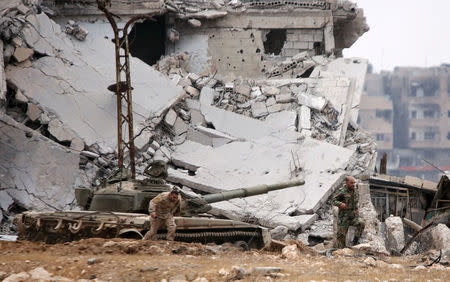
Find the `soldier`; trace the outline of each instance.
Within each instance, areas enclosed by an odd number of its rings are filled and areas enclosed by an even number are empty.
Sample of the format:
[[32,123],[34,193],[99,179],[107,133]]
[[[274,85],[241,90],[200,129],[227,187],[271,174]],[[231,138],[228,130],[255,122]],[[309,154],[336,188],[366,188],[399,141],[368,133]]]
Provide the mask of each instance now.
[[359,217],[358,204],[358,191],[356,191],[355,182],[355,178],[349,175],[346,179],[346,183],[338,192],[334,199],[333,204],[339,208],[338,219],[337,236],[335,244],[335,247],[340,248],[345,247],[346,236],[349,226],[355,226],[357,229],[353,243],[354,242],[355,244],[360,237],[364,227],[364,221]]
[[170,192],[165,192],[161,193],[150,201],[149,207],[150,221],[151,225],[150,229],[146,234],[143,240],[147,240],[152,239],[159,229],[165,225],[167,229],[167,240],[173,241],[175,237],[176,226],[174,218],[174,213],[180,210],[180,198],[178,190],[173,190]]

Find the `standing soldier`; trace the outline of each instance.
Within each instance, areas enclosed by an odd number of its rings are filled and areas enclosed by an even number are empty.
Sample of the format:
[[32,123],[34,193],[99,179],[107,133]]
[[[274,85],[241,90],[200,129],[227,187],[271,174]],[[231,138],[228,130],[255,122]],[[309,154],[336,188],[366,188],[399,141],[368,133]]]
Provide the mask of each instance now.
[[154,236],[160,228],[166,226],[167,230],[167,240],[173,241],[175,237],[176,226],[175,222],[174,215],[180,208],[180,199],[178,190],[173,190],[170,192],[165,192],[161,193],[150,201],[149,207],[150,221],[150,230],[146,234],[142,240],[148,240],[153,239]]
[[356,191],[355,182],[355,178],[349,175],[346,179],[346,183],[338,192],[334,199],[333,204],[339,208],[338,219],[337,236],[335,244],[335,247],[340,248],[345,247],[346,236],[349,226],[355,226],[357,230],[355,234],[354,243],[359,239],[363,230],[364,226],[364,221],[360,218],[358,208],[358,191]]

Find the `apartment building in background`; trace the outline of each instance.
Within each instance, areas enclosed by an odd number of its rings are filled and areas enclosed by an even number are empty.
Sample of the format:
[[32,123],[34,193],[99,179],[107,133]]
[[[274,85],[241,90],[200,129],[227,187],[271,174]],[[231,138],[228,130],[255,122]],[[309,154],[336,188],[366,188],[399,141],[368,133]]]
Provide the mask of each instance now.
[[388,156],[388,174],[401,176],[410,175],[436,181],[441,173],[437,168],[441,170],[450,170],[450,65],[444,65],[437,67],[427,68],[405,67],[396,67],[393,72],[383,72],[379,74],[369,73],[366,78],[365,93],[361,100],[359,122],[360,126],[373,134],[378,144],[379,158],[386,152]]

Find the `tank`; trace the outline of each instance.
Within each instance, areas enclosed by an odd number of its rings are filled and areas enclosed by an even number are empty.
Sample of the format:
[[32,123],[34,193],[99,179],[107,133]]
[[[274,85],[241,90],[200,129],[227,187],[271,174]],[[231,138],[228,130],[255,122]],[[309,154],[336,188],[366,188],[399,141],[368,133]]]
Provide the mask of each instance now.
[[[28,211],[17,215],[15,219],[19,232],[19,239],[35,241],[44,241],[48,243],[58,243],[92,237],[113,238],[119,237],[141,239],[150,228],[150,222],[148,214],[148,207],[150,200],[160,193],[173,190],[171,186],[165,183],[161,177],[151,177],[145,180],[134,180],[110,181],[95,192],[82,188],[75,191],[77,202],[85,211],[42,212]],[[270,234],[266,228],[256,225],[234,220],[213,218],[210,214],[204,214],[211,209],[211,203],[252,196],[267,193],[272,191],[305,184],[303,180],[294,180],[270,185],[262,185],[237,189],[194,197],[181,192],[182,199],[180,216],[175,216],[177,228],[175,240],[187,242],[215,243],[219,244],[229,242],[254,248],[260,248],[270,243]],[[166,230],[160,230],[156,237],[162,239],[166,237]]]

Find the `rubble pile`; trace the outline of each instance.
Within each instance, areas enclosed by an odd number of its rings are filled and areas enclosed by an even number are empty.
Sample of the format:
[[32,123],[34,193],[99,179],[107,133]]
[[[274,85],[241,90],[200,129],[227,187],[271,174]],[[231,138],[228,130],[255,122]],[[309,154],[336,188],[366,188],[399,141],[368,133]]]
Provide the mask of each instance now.
[[[154,160],[164,160],[170,164],[168,180],[196,193],[208,193],[262,184],[272,184],[294,178],[305,178],[306,185],[274,192],[269,195],[213,204],[213,215],[252,222],[276,229],[277,237],[294,238],[317,221],[318,230],[326,230],[326,235],[310,232],[311,238],[330,238],[331,212],[321,212],[321,208],[340,184],[346,174],[360,175],[373,170],[376,158],[376,146],[374,140],[355,126],[367,64],[366,60],[337,58],[325,55],[313,56],[308,52],[301,52],[289,58],[268,67],[264,77],[259,79],[242,77],[227,80],[217,76],[215,71],[198,74],[190,71],[190,54],[182,53],[163,57],[154,68],[132,57],[133,93],[137,174],[141,177],[146,166]],[[96,30],[104,27],[105,23],[77,23],[68,20],[64,31],[37,6],[25,5],[19,0],[14,0],[1,9],[2,38],[4,65],[0,67],[2,74],[1,110],[0,161],[8,165],[0,167],[0,173],[12,177],[2,179],[0,210],[6,214],[13,203],[26,209],[51,210],[75,209],[73,189],[77,187],[96,187],[117,168],[116,151],[115,96],[105,88],[115,76],[112,38],[112,31],[106,36],[97,36]],[[229,11],[220,1],[205,2],[214,5],[220,12],[208,12],[197,4],[195,9],[186,5],[180,6],[176,1],[167,5],[178,12],[183,10],[193,26],[199,26],[199,20],[226,16]],[[231,7],[244,9],[248,5],[232,0]]]

